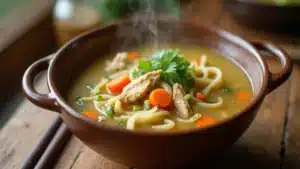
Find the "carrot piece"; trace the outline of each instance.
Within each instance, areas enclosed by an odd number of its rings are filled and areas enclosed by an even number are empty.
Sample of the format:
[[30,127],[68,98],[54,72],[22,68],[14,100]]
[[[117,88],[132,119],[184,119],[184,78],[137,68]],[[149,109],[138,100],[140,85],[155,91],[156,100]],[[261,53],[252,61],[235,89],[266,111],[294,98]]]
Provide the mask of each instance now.
[[157,106],[161,108],[165,108],[169,106],[171,102],[171,97],[168,92],[164,89],[158,88],[160,89],[156,89],[151,92],[149,97],[149,101],[152,106]]
[[98,114],[94,112],[92,112],[86,111],[88,112],[83,112],[83,116],[84,115],[92,119],[97,120],[98,120]]
[[199,66],[201,62],[200,59],[196,59],[198,60],[195,60],[196,65]]
[[128,52],[127,55],[128,59],[131,60],[135,60],[140,58],[140,56],[138,52]]
[[115,79],[107,83],[107,86],[109,90],[113,93],[117,93],[115,94],[121,93],[124,87],[128,85],[131,81],[129,76],[127,75],[123,76],[118,79]]
[[206,100],[206,96],[203,94],[199,92],[196,93],[196,98],[199,100],[203,101]]
[[237,100],[240,101],[249,101],[251,98],[251,96],[250,92],[245,91],[242,91],[238,92],[237,96]]
[[202,115],[202,116],[196,123],[196,127],[201,128],[214,124],[217,122],[215,118],[211,116],[207,115]]

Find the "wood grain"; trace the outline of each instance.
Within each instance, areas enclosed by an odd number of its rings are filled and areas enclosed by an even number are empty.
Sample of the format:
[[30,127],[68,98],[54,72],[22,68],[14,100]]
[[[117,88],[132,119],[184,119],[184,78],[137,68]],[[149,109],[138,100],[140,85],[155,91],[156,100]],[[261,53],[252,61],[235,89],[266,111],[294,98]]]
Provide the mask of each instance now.
[[129,169],[129,167],[110,161],[100,155],[97,154],[83,144],[80,140],[75,137],[72,137],[71,141],[69,142],[64,151],[62,155],[54,169]]
[[287,129],[287,134],[285,139],[286,147],[285,156],[283,166],[284,169],[299,169],[300,167],[300,116],[299,111],[300,113],[300,92],[299,88],[300,80],[300,64],[295,62],[294,67],[294,73],[293,71],[291,82],[292,82],[290,95],[289,102],[288,120]]
[[[16,105],[17,107],[14,115],[8,122],[1,130],[0,135],[0,164],[1,168],[6,169],[19,169],[23,161],[39,139],[44,133],[48,126],[51,124],[55,117],[55,113],[40,109],[25,99],[20,105]],[[45,81],[46,80],[45,76],[37,83],[37,90],[44,92],[47,92],[47,89]]]

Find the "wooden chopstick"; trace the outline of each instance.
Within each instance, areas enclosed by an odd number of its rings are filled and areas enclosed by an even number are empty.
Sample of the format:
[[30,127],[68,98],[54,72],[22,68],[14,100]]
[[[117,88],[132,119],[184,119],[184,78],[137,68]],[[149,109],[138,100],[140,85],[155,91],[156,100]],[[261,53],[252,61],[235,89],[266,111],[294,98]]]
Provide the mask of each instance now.
[[53,138],[53,137],[61,125],[62,124],[62,120],[58,114],[56,118],[54,121],[49,127],[43,136],[33,150],[28,156],[21,167],[21,169],[33,169],[35,165],[36,165],[46,149],[49,144]]
[[53,168],[54,165],[61,152],[63,149],[64,145],[68,142],[71,137],[72,134],[71,133],[68,129],[65,124],[61,124],[61,125],[51,142],[42,156],[39,160],[34,169],[48,169]]

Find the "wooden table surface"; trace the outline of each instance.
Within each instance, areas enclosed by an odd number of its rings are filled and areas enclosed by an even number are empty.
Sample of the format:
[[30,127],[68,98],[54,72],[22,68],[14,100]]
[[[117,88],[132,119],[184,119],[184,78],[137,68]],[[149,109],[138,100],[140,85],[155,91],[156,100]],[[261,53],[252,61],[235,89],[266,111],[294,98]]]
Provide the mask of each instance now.
[[[300,82],[300,65],[294,60],[294,70],[292,76],[289,81],[267,96],[256,118],[251,126],[237,142],[228,150],[212,161],[209,167],[204,166],[203,168],[212,168],[255,169],[300,169],[300,121],[300,90],[296,89]],[[22,162],[52,121],[56,117],[55,113],[40,109],[32,104],[25,99],[21,104],[14,106],[14,115],[0,131],[0,167],[6,169],[19,169]],[[254,38],[265,37],[274,40],[288,50],[289,53],[295,58],[300,55],[299,46],[297,39],[292,39],[282,38],[275,35],[267,36],[249,28],[240,25],[233,20],[228,12],[223,10],[218,0],[200,0],[193,2],[184,8],[185,12],[185,17],[203,23],[220,27],[231,31],[248,38]],[[73,136],[66,146],[54,167],[56,169],[129,169],[130,167],[121,165],[108,160],[97,154],[88,148],[79,140]],[[39,90],[46,92],[46,88],[45,77],[41,77],[37,84]],[[278,70],[280,67],[276,60],[268,59],[268,62],[274,71]]]

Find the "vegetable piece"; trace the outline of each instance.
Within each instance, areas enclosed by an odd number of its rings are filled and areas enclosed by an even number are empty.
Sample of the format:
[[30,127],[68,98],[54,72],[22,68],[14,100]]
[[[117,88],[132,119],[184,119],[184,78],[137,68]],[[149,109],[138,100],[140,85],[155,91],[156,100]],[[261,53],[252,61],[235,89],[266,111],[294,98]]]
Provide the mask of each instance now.
[[142,107],[139,105],[133,105],[132,110],[133,111],[138,111],[142,110]]
[[83,112],[82,114],[90,118],[90,119],[97,120],[98,120],[98,114],[94,112],[86,111],[87,112]]
[[96,101],[103,101],[104,99],[101,95],[97,95],[96,97]]
[[188,101],[193,98],[191,96],[190,94],[186,94],[184,97],[184,100]]
[[140,54],[137,52],[128,52],[127,54],[127,58],[130,60],[136,60],[140,58]]
[[200,66],[200,62],[201,64],[200,59],[196,59],[198,60],[195,60],[196,65],[199,66]]
[[222,90],[223,93],[232,93],[233,92],[232,88],[231,88],[227,86],[225,86]]
[[156,89],[151,92],[149,98],[150,104],[153,106],[158,106],[160,108],[165,108],[169,106],[171,102],[171,97],[168,92],[167,90],[160,88],[158,89]]
[[242,91],[238,92],[237,96],[237,100],[240,101],[249,101],[251,97],[251,96],[250,92],[245,91]]
[[206,96],[200,92],[197,92],[195,97],[199,100],[204,101],[206,100]]
[[127,124],[128,123],[120,118],[118,118],[116,119],[115,120],[118,125],[118,126],[123,127],[125,127]]
[[84,107],[84,102],[83,97],[79,96],[77,98],[76,96],[76,101],[75,101],[78,106],[80,107]]
[[110,76],[106,75],[104,78],[108,80],[113,80]]
[[217,122],[215,118],[211,116],[207,115],[202,115],[202,116],[198,121],[197,119],[196,125],[198,128],[202,128],[216,123]]
[[123,88],[128,85],[131,81],[128,75],[124,75],[126,76],[123,76],[118,79],[113,80],[108,83],[107,86],[109,90],[113,93],[114,93],[118,94],[122,92]]
[[105,107],[104,111],[106,115],[107,116],[112,118],[114,115],[114,111],[112,106],[108,106],[106,107]]
[[144,103],[144,109],[146,110],[150,110],[151,108],[149,100],[145,100]]

